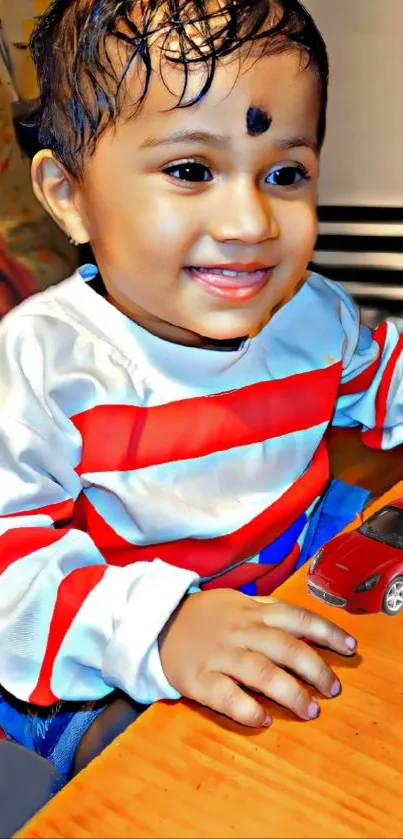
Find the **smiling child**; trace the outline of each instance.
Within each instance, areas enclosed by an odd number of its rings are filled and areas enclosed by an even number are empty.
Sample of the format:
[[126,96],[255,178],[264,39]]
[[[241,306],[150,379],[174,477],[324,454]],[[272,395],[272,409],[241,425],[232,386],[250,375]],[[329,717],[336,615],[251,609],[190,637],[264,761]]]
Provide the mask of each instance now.
[[319,157],[325,131],[328,69],[325,44],[307,11],[295,0],[54,0],[31,39],[42,100],[41,146],[32,168],[35,194],[56,222],[75,243],[90,243],[95,259],[66,281],[27,301],[6,317],[0,328],[1,573],[0,578],[0,723],[8,735],[50,758],[65,777],[81,768],[106,740],[102,731],[119,730],[145,706],[160,699],[187,696],[251,727],[271,724],[264,706],[244,686],[275,700],[306,721],[320,713],[314,691],[331,698],[341,692],[337,676],[307,640],[350,656],[357,643],[328,620],[270,597],[274,589],[365,505],[368,492],[331,483],[324,433],[329,424],[362,425],[369,445],[390,446],[402,442],[401,343],[396,325],[386,323],[373,333],[361,326],[355,306],[341,287],[307,270],[317,235],[316,206]]

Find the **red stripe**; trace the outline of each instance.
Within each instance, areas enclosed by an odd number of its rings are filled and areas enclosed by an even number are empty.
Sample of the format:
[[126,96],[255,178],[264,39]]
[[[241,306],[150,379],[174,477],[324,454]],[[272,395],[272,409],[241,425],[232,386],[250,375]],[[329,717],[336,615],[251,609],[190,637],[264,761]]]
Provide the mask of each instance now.
[[151,561],[157,557],[173,565],[194,570],[202,576],[208,576],[219,571],[229,565],[258,553],[290,527],[322,491],[329,476],[329,466],[326,445],[322,440],[312,461],[305,473],[275,502],[250,522],[236,531],[224,536],[208,539],[187,538],[170,542],[139,547],[132,544],[117,534],[109,524],[105,522],[83,493],[81,504],[85,511],[87,531],[108,563],[112,565],[124,566],[136,561]]
[[268,574],[257,581],[257,594],[260,596],[265,596],[269,595],[282,585],[292,574],[294,572],[295,566],[300,554],[300,549],[297,542],[290,553],[283,562],[276,566]]
[[86,472],[132,470],[179,460],[202,457],[212,453],[250,444],[312,427],[329,420],[333,412],[341,373],[341,362],[324,369],[300,374],[276,381],[263,382],[225,393],[177,401],[169,404],[149,408],[121,405],[97,406],[71,419],[83,438],[82,461],[77,470],[79,474]]
[[379,350],[376,358],[366,369],[356,376],[348,381],[342,384],[339,389],[339,396],[351,395],[365,391],[369,388],[379,368],[382,361],[382,357],[387,335],[387,323],[383,322],[377,329],[372,332],[373,341],[377,343]]
[[48,643],[37,683],[29,698],[30,702],[37,705],[45,706],[53,704],[58,698],[51,689],[51,680],[55,661],[65,637],[84,602],[90,593],[102,579],[107,569],[105,565],[95,565],[76,569],[63,579],[59,587],[56,601],[49,629]]
[[202,589],[210,589],[223,587],[230,588],[238,588],[250,582],[257,582],[257,595],[268,595],[282,584],[292,573],[299,555],[299,547],[297,543],[288,556],[276,566],[257,563],[246,563],[236,568],[209,582],[202,585]]
[[13,528],[9,530],[4,534],[0,536],[0,573],[4,573],[5,570],[15,562],[27,555],[56,543],[69,531],[62,529],[55,530],[51,528],[41,527],[28,527],[26,528]]
[[403,336],[401,334],[385,368],[378,391],[376,401],[376,409],[375,428],[367,431],[362,435],[366,445],[373,448],[381,449],[383,441],[383,430],[385,425],[387,410],[387,401],[390,387],[397,363],[403,351]]
[[1,516],[0,517],[0,521],[5,518],[21,517],[25,516],[44,515],[50,517],[53,522],[58,521],[71,519],[74,509],[74,501],[70,498],[60,502],[49,505],[42,506],[38,508],[27,509],[12,513],[7,513]]

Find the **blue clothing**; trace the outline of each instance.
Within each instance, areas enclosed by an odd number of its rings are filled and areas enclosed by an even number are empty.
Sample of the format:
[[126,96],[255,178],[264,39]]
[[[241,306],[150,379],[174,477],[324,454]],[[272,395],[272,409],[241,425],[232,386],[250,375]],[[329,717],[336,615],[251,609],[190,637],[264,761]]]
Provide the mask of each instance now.
[[[54,788],[53,794],[69,780],[76,749],[92,724],[102,711],[117,698],[113,693],[107,702],[85,703],[60,702],[52,708],[37,708],[18,701],[3,691],[0,695],[0,726],[9,739],[35,752],[52,763],[59,774],[59,781]],[[133,703],[133,711],[132,722],[147,706],[138,706]],[[117,730],[116,735],[122,732]]]
[[361,487],[350,485],[338,480],[334,480],[329,483],[327,490],[312,514],[296,569],[306,563],[321,546],[330,540],[356,518],[359,512],[363,511],[373,495],[370,491]]

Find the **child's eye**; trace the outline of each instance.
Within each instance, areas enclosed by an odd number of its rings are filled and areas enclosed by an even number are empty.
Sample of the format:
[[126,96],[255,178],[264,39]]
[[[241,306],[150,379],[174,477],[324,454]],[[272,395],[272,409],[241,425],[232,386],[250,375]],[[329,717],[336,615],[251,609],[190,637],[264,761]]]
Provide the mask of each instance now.
[[176,163],[164,168],[164,173],[177,180],[189,183],[200,183],[212,181],[213,176],[208,166],[196,161],[186,161],[181,163]]
[[298,165],[288,165],[286,164],[272,169],[266,178],[266,183],[280,187],[289,187],[298,185],[303,181],[309,180],[309,176],[305,167]]

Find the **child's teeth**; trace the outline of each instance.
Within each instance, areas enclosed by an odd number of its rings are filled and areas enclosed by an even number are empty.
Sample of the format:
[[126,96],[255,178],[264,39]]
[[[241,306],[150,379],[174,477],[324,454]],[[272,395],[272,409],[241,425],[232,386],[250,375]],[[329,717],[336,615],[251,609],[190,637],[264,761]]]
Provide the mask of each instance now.
[[206,268],[200,268],[199,271],[204,272],[215,274],[219,274],[230,277],[234,277],[247,276],[249,272],[245,271],[237,271],[224,269],[214,268],[210,269]]
[[229,270],[222,269],[218,271],[226,276],[229,276],[234,277],[243,275],[247,272],[240,272]]

